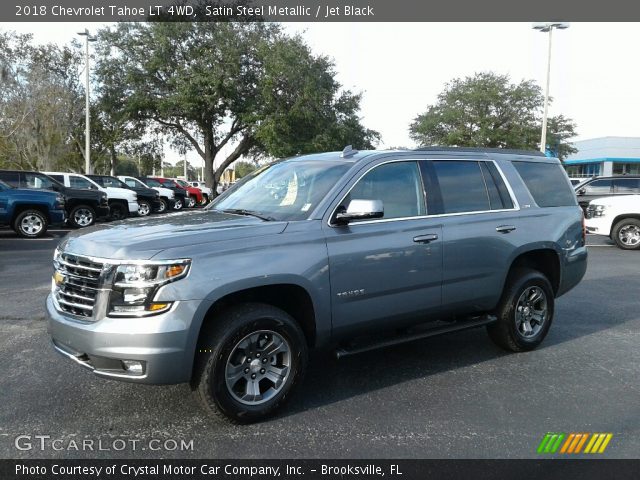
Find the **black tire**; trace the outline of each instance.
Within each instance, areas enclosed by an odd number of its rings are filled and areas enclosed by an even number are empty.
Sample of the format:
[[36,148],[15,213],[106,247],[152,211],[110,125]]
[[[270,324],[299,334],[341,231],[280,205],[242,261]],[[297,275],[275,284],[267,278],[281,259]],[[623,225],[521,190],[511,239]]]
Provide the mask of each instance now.
[[[552,287],[546,276],[536,270],[522,268],[514,271],[508,276],[501,300],[495,312],[498,321],[489,325],[487,329],[490,338],[499,346],[506,350],[516,352],[529,351],[535,349],[543,340],[546,336],[552,323],[554,312],[554,295]],[[541,311],[542,301],[544,301],[545,312],[542,323],[528,315],[540,317],[536,312]],[[542,292],[544,299],[529,302],[534,293]],[[531,331],[528,335],[526,331],[527,323]],[[524,318],[530,320],[520,321]]]
[[78,205],[73,207],[69,215],[68,222],[72,227],[79,228],[83,228],[91,226],[95,223],[96,215],[95,210],[91,207],[87,205]]
[[168,201],[163,198],[160,198],[159,200],[160,204],[156,210],[157,213],[165,213],[168,211],[169,207]]
[[48,220],[45,214],[38,210],[34,209],[28,209],[19,213],[14,220],[12,227],[18,235],[24,238],[37,238],[41,237],[46,233],[48,226]]
[[127,217],[127,208],[123,204],[119,203],[112,203],[110,206],[110,220],[115,221],[122,220]]
[[617,222],[612,229],[612,233],[611,237],[618,247],[625,250],[640,250],[640,219],[632,218],[626,218]]
[[205,206],[209,203],[209,199],[208,195],[203,193],[202,196],[202,201],[198,204],[201,206]]
[[186,201],[186,208],[195,208],[197,205],[197,200],[195,196],[191,196],[191,195],[185,199]]
[[138,200],[139,209],[138,210],[138,216],[143,217],[149,216],[152,212],[153,210],[152,205],[149,201],[145,200]]
[[[300,383],[306,369],[308,358],[308,350],[305,337],[300,327],[294,319],[284,311],[269,305],[256,303],[249,303],[224,310],[214,319],[208,323],[201,333],[195,361],[194,372],[191,383],[192,391],[207,413],[217,417],[224,417],[235,423],[245,424],[263,420],[276,412],[288,399],[296,386]],[[288,359],[289,364],[285,378],[280,386],[271,393],[266,387],[264,395],[271,394],[271,398],[257,400],[265,403],[253,404],[242,403],[237,394],[232,393],[233,388],[227,386],[227,369],[238,350],[242,341],[258,331],[267,345],[273,345],[274,339],[268,340],[268,335],[264,332],[272,332],[284,340],[289,353],[276,354]],[[255,357],[241,375],[246,378],[245,384],[248,392],[249,375],[255,375],[246,372],[258,361]],[[270,380],[265,377],[256,380],[259,390],[270,385]],[[259,340],[252,348],[255,356],[259,358]],[[249,353],[241,360],[240,365],[252,360]],[[275,362],[268,352],[267,358],[263,357],[261,361]]]
[[179,198],[176,198],[175,201],[173,209],[176,211],[177,211],[181,210],[184,206],[184,204],[183,199]]

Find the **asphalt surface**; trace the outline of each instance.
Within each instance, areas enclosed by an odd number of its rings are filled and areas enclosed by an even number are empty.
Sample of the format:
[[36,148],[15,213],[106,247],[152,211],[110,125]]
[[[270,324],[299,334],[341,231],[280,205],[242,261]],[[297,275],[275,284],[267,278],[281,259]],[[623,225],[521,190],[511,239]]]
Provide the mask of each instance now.
[[[316,355],[300,391],[280,416],[258,425],[236,426],[203,416],[187,385],[162,387],[134,385],[98,378],[56,354],[49,345],[42,305],[50,284],[52,251],[65,232],[52,232],[46,239],[31,241],[19,240],[11,231],[0,232],[0,458],[366,458],[535,458],[538,444],[545,432],[610,432],[614,435],[604,455],[608,458],[638,458],[640,450],[640,267],[640,253],[622,251],[597,237],[591,237],[589,268],[583,283],[557,301],[555,320],[548,337],[538,351],[510,355],[495,347],[481,328],[375,351],[336,361],[325,355]],[[192,441],[193,449],[181,450],[171,442]],[[73,447],[84,440],[93,441],[93,450]],[[50,436],[42,450],[36,435]],[[15,447],[18,435],[29,435],[19,441],[23,451]],[[50,442],[57,439],[55,450]]]

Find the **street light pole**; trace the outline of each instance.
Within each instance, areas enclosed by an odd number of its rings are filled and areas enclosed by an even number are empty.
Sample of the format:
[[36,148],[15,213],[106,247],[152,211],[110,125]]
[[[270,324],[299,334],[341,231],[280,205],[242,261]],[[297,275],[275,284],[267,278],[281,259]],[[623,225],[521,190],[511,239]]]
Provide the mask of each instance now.
[[85,36],[85,116],[85,174],[91,174],[90,151],[90,82],[89,59],[89,42],[96,42],[96,37],[91,36],[87,28],[84,32],[78,32],[78,35]]
[[569,27],[569,23],[549,23],[545,24],[534,24],[533,28],[541,32],[548,33],[548,45],[547,68],[546,83],[544,99],[544,105],[541,136],[540,146],[540,150],[542,153],[546,153],[546,140],[547,134],[548,112],[550,81],[551,60],[552,48],[552,35],[553,29],[565,29]]

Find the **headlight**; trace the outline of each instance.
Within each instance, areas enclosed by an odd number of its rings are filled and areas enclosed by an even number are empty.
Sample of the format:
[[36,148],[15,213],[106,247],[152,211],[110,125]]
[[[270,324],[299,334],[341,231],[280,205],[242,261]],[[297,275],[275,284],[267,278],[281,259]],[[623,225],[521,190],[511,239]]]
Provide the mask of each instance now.
[[600,217],[604,216],[605,211],[608,207],[604,205],[590,205],[589,210],[592,218],[593,217]]
[[165,312],[171,308],[172,302],[155,302],[154,298],[159,288],[166,284],[183,278],[187,275],[190,265],[190,260],[172,260],[165,262],[142,264],[125,264],[117,266],[113,281],[113,288],[110,295],[109,308],[109,316],[147,316]]
[[63,196],[61,195],[57,195],[56,198],[55,202],[55,206],[60,209],[64,209],[65,204],[65,200]]

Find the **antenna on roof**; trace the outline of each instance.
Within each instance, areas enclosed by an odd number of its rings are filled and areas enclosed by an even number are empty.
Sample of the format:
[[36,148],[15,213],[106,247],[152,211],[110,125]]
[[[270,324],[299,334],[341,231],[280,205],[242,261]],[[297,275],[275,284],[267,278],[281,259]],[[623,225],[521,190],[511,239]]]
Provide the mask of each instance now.
[[341,156],[343,158],[348,158],[358,153],[359,153],[358,150],[353,149],[351,145],[347,145],[343,150]]

